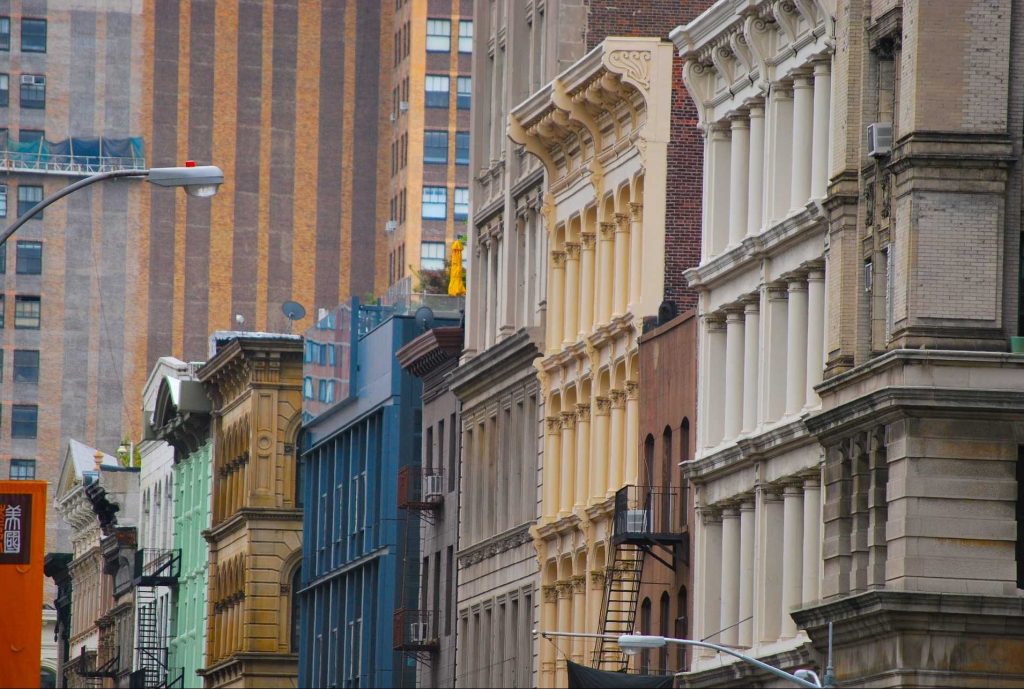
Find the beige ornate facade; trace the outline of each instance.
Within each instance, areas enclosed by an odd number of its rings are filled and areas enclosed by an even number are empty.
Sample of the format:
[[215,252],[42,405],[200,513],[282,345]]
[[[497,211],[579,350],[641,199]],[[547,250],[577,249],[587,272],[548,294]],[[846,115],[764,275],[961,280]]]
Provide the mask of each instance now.
[[204,534],[210,546],[209,608],[206,663],[202,673],[206,687],[286,686],[297,682],[297,639],[293,638],[292,590],[301,561],[302,511],[296,504],[295,477],[297,440],[301,410],[303,344],[300,336],[241,333],[215,334],[218,350],[198,374],[213,402],[213,450],[212,525]]
[[[614,495],[624,485],[637,483],[638,389],[637,337],[642,315],[655,313],[663,297],[666,156],[670,133],[672,46],[655,38],[609,38],[511,112],[508,136],[541,161],[547,171],[543,211],[548,234],[546,337],[543,357],[535,362],[540,376],[546,416],[541,517],[533,533],[541,568],[542,600],[540,628],[554,631],[599,631],[605,594],[604,570],[610,560]],[[552,644],[541,643],[539,686],[565,686],[565,663]],[[579,638],[570,644],[572,659],[590,664],[592,645]]]

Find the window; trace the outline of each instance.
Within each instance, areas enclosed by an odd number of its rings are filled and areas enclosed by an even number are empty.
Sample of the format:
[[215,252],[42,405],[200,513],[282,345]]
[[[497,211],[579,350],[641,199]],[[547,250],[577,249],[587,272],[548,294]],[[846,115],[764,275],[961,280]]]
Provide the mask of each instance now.
[[433,131],[429,130],[424,133],[424,147],[423,162],[426,164],[432,163],[439,164],[446,164],[448,161],[448,133],[445,131]]
[[22,109],[41,109],[45,108],[46,81],[45,76],[39,75],[27,75],[21,75],[20,96],[20,105]]
[[35,405],[14,405],[12,409],[12,415],[11,438],[36,438],[38,414],[38,407]]
[[459,165],[468,165],[470,161],[470,134],[467,132],[456,132],[456,139],[455,162]]
[[290,601],[291,613],[291,628],[290,649],[292,653],[297,653],[299,648],[300,628],[302,616],[299,613],[299,608],[300,602],[298,593],[301,587],[301,565],[295,572],[291,581]]
[[438,75],[427,75],[425,78],[425,106],[431,108],[447,108],[449,105],[449,98],[450,80],[448,76]]
[[[7,184],[0,184],[0,217],[7,217]],[[1,247],[6,248],[6,242]],[[0,272],[3,272],[3,268],[0,266]]]
[[47,34],[47,21],[43,19],[37,19],[23,18],[21,22],[21,50],[24,52],[46,52]]
[[472,91],[472,81],[471,77],[463,77],[461,76],[457,78],[457,109],[463,110],[467,110],[471,109]]
[[28,129],[21,129],[19,133],[19,142],[25,144],[39,144],[44,138],[44,130]]
[[14,371],[13,373],[15,382],[25,382],[34,383],[38,382],[39,376],[39,350],[15,350],[13,363]]
[[443,187],[424,186],[422,200],[422,218],[429,219],[445,220],[447,217],[447,189]]
[[426,30],[426,50],[429,52],[449,52],[451,48],[451,24],[450,20],[444,19],[428,19]]
[[19,274],[40,274],[42,265],[42,243],[38,241],[18,241],[16,248],[16,272]]
[[310,400],[314,399],[313,390],[313,379],[309,376],[304,377],[303,392],[303,397]]
[[7,107],[9,104],[9,75],[5,73],[0,75],[0,107]]
[[454,192],[454,219],[458,221],[460,220],[464,221],[468,219],[469,209],[469,192],[468,188],[456,188]]
[[459,22],[458,52],[462,53],[471,53],[473,45],[473,22],[464,20]]
[[[43,194],[43,187],[34,185],[20,185],[18,188],[18,218],[31,210],[42,200]],[[43,215],[43,211],[39,211],[32,219],[42,219]]]
[[9,476],[10,480],[34,480],[36,476],[36,461],[33,459],[10,459],[10,465]]
[[445,242],[423,242],[421,245],[421,269],[426,270],[444,270],[445,248]]
[[22,329],[39,329],[40,325],[41,297],[37,296],[16,295],[15,300],[15,328]]
[[0,50],[5,51],[9,51],[10,49],[11,25],[9,16],[0,17]]
[[0,328],[4,328],[5,302],[4,295],[0,294]]

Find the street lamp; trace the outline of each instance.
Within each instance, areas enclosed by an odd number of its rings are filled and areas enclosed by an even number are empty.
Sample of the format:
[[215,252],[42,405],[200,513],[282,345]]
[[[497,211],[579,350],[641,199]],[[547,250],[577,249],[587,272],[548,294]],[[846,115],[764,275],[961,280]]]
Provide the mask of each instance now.
[[218,166],[196,166],[193,161],[188,161],[184,167],[115,170],[98,173],[82,179],[61,189],[42,200],[8,227],[0,236],[0,245],[4,244],[10,236],[26,222],[39,212],[56,201],[82,188],[104,180],[129,177],[142,178],[158,186],[169,187],[184,187],[188,194],[197,197],[209,197],[215,194],[224,179],[223,173]]

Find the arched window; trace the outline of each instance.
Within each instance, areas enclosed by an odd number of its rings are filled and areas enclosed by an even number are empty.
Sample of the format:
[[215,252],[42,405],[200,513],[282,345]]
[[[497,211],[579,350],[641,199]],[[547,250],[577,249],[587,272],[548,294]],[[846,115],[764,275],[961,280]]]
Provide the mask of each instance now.
[[[640,625],[641,635],[651,635],[652,611],[652,604],[650,598],[645,597],[641,606]],[[641,673],[646,674],[650,672],[650,649],[644,649],[641,653]]]
[[297,653],[299,649],[300,629],[300,624],[301,616],[299,612],[299,600],[298,595],[301,585],[301,565],[294,572],[291,583],[290,598],[291,628],[290,649],[292,653]]
[[654,438],[652,434],[648,434],[644,442],[644,475],[647,486],[652,484],[654,468]]
[[[680,438],[679,442],[680,450],[679,455],[680,459],[680,463],[690,460],[690,422],[685,416],[680,425]],[[678,490],[680,498],[680,503],[682,518],[682,525],[686,525],[688,521],[688,484],[680,467]]]
[[661,504],[658,517],[657,532],[676,532],[675,523],[679,520],[673,519],[673,514],[675,503],[673,498],[672,483],[671,479],[673,467],[672,438],[672,429],[668,425],[663,430],[661,473],[660,480]]
[[[671,614],[670,597],[668,592],[662,592],[659,602],[659,636],[670,637],[669,624],[669,619]],[[659,649],[659,669],[662,674],[668,674],[668,646],[666,645]]]
[[[676,638],[684,639],[688,638],[687,607],[688,603],[686,586],[682,586],[679,590],[677,598],[677,613],[674,634]],[[686,669],[686,646],[679,645],[677,652],[678,656],[677,661],[678,664],[677,669],[681,671]]]

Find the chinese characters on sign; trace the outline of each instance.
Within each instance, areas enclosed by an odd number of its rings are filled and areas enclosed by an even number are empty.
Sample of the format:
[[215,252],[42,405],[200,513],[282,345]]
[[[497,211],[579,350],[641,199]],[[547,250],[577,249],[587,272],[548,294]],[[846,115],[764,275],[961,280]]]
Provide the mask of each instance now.
[[0,517],[3,521],[2,543],[0,543],[0,564],[28,564],[30,555],[31,496],[27,494],[0,494]]

